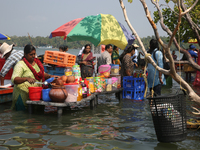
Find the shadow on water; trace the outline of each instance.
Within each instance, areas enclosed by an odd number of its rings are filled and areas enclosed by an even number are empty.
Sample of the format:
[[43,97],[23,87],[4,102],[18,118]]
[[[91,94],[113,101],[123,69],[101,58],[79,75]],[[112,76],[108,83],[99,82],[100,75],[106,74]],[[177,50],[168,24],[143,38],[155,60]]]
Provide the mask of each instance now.
[[[125,100],[118,102],[114,94],[108,95],[99,95],[99,106],[94,110],[90,110],[87,103],[83,106],[65,110],[64,115],[57,119],[57,113],[51,113],[45,114],[41,110],[29,116],[28,112],[12,111],[8,110],[11,104],[9,103],[1,105],[0,110],[0,149],[44,149],[60,150],[65,149],[118,149],[125,150],[123,149],[131,150],[129,149],[141,150],[145,149],[152,150],[168,150],[166,149],[174,150],[178,149],[182,150],[191,149],[200,149],[200,132],[196,130],[188,130],[186,141],[171,143],[161,143],[157,141],[149,107],[148,100],[144,99],[143,101]],[[180,86],[173,82],[173,88],[163,88],[162,92],[166,94],[174,93]]]

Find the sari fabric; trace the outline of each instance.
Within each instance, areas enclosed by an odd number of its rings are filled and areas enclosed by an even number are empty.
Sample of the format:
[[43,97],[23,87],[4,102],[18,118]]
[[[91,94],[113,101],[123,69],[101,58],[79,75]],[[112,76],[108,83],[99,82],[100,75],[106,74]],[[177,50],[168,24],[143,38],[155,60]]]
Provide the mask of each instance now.
[[119,52],[115,50],[113,51],[111,57],[113,62],[114,60],[115,64],[120,64],[119,56]]
[[82,79],[86,78],[87,77],[92,77],[93,75],[93,68],[94,70],[93,65],[93,59],[94,61],[93,53],[91,52],[88,54],[82,54],[81,59],[81,61],[86,61],[87,62],[85,66],[85,64],[81,64],[80,66],[81,70],[81,75]]

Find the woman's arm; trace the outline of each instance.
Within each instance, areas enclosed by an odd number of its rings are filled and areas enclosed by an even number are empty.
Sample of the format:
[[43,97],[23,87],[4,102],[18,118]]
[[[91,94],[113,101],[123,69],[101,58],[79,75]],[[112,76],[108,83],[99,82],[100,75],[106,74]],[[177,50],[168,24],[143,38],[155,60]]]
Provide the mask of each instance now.
[[14,84],[19,84],[23,83],[27,81],[31,84],[33,84],[37,81],[35,79],[27,77],[15,77],[14,82]]

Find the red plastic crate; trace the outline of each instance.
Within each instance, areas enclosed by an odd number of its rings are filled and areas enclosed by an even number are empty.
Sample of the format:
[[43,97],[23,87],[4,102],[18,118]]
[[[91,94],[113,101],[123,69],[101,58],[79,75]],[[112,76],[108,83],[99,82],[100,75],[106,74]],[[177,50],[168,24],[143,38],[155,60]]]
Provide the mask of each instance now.
[[[5,79],[10,80],[12,76],[13,70],[13,68],[11,68],[4,78]],[[6,60],[4,58],[0,58],[0,71],[4,65]]]
[[75,65],[76,60],[76,56],[65,52],[53,51],[45,51],[44,60],[45,63],[50,64],[57,65],[63,67],[73,67],[71,66]]

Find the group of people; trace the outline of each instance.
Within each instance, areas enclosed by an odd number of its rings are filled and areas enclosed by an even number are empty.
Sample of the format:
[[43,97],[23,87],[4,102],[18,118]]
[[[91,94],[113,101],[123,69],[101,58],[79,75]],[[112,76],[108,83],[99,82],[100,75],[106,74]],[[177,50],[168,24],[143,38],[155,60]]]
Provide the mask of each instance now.
[[[20,110],[24,109],[26,105],[25,103],[28,98],[28,87],[42,86],[35,83],[36,81],[41,82],[53,76],[44,72],[44,68],[40,60],[36,58],[36,50],[34,46],[29,44],[24,47],[24,51],[18,50],[13,49],[13,44],[9,45],[5,42],[0,44],[0,48],[1,58],[5,58],[6,61],[0,73],[0,77],[1,85],[4,85],[4,78],[5,76],[11,68],[14,68],[11,80],[14,84],[13,99],[12,109],[13,108]],[[118,64],[120,67],[120,73],[123,80],[123,76],[133,76],[135,66],[138,67],[137,62],[137,54],[138,56],[137,48],[140,47],[136,44],[127,46],[121,55],[119,53],[119,48],[114,45],[109,44],[105,46],[105,50],[97,60],[97,68],[102,65],[109,64]],[[82,49],[78,55],[77,63],[80,65],[82,79],[93,76],[95,60],[91,51],[91,44],[86,44]],[[147,78],[148,84],[149,89],[154,91],[155,95],[161,95],[161,87],[166,84],[166,81],[164,75],[156,70],[151,63],[149,63],[147,69],[148,74]],[[152,59],[156,62],[159,67],[163,68],[163,55],[161,51],[159,51],[159,45],[156,39],[152,39],[149,46],[150,48],[148,52],[151,54]],[[193,52],[196,48],[194,45],[190,45],[190,50],[188,51],[192,57],[197,58],[197,53]],[[68,47],[66,46],[59,47],[59,51],[64,52],[68,52]],[[173,50],[172,55],[175,61],[178,58]]]

